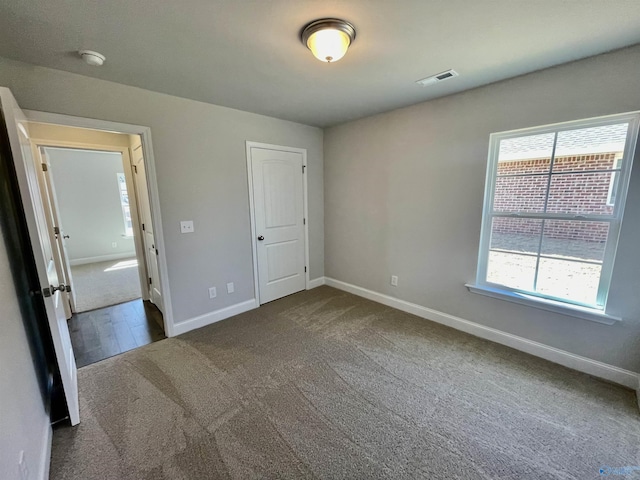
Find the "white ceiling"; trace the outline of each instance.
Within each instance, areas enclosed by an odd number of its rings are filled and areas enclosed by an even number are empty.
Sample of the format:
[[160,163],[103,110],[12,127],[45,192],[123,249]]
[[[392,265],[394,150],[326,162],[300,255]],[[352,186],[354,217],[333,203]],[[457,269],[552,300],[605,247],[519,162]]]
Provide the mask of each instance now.
[[[640,42],[640,0],[199,0],[0,0],[0,56],[197,100],[323,127],[442,96]],[[346,56],[336,64],[324,64],[315,59],[299,40],[300,30],[309,21],[328,16],[342,18],[354,24],[358,36]],[[414,81],[451,68],[459,72],[461,76],[427,88],[416,85]],[[79,49],[95,49],[108,57],[104,67],[89,67],[76,56]]]

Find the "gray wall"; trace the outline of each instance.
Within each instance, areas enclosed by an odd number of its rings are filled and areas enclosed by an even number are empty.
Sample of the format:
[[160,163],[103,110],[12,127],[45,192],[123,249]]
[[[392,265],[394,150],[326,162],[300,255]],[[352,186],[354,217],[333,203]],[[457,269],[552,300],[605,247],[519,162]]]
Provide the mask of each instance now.
[[[48,152],[51,165],[52,177],[55,185],[61,222],[65,234],[70,236],[66,243],[70,261],[74,260],[113,255],[126,255],[135,256],[135,249],[133,237],[124,237],[125,228],[116,173],[124,173],[122,155],[117,153],[67,149],[48,148]],[[111,247],[113,242],[117,244],[116,248]]]
[[27,338],[20,312],[8,261],[4,238],[0,235],[0,418],[0,479],[19,479],[18,461],[20,452],[25,451],[25,461],[30,472],[31,478],[41,478],[49,424],[49,417],[44,408],[41,392],[39,388]]
[[[624,322],[607,326],[469,293],[463,285],[475,279],[489,137],[490,133],[640,109],[640,46],[630,48],[506,81],[467,92],[337,126],[325,131],[325,239],[327,276],[399,298],[626,369],[640,372],[640,256],[636,250],[640,242],[640,165],[635,165],[609,300],[609,312],[623,317]],[[399,287],[390,287],[389,276],[399,275]]]
[[[23,108],[143,125],[151,128],[156,164],[174,318],[178,322],[234,304],[254,298],[254,293],[245,146],[246,140],[304,148],[308,150],[310,273],[312,279],[324,275],[323,132],[317,128],[176,97],[0,58],[0,85],[10,88]],[[179,220],[194,220],[195,234],[180,235]],[[208,287],[218,285],[218,298],[208,299]],[[225,282],[235,282],[235,294],[226,294]]]

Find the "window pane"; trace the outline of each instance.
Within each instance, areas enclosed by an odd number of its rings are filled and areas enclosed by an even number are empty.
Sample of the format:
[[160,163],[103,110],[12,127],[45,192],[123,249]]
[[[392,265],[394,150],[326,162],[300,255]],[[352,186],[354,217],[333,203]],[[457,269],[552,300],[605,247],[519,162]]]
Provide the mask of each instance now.
[[552,213],[583,214],[598,214],[609,215],[613,213],[613,205],[608,205],[610,185],[613,177],[613,172],[602,172],[599,173],[558,174],[552,176],[547,207],[547,212]]
[[537,254],[539,246],[542,221],[534,219],[525,219],[496,217],[493,218],[491,236],[490,249],[507,251],[517,253],[524,253]]
[[514,138],[504,139],[500,141],[498,164],[498,175],[528,174],[531,173],[545,173],[549,172],[550,160],[552,154],[555,134],[553,133],[544,133],[546,134],[531,135]]
[[560,258],[595,261],[601,262],[604,257],[604,252],[609,231],[609,222],[591,222],[568,220],[545,220],[544,232],[542,243],[541,254]]
[[532,291],[533,289],[536,263],[536,257],[502,252],[490,251],[488,256],[487,277],[487,281],[493,283],[503,285],[511,288]]
[[601,270],[601,265],[578,262],[541,258],[540,260],[537,284],[537,292],[542,294],[574,301],[590,305],[596,305],[597,294]]
[[617,169],[612,175],[611,181],[609,185],[609,188],[607,200],[607,206],[614,206],[618,188],[619,188],[620,174],[621,176],[620,168],[621,170],[623,159],[621,158],[617,158],[614,164],[614,168]]
[[577,172],[595,170],[611,170],[617,168],[617,160],[622,156],[622,152],[609,152],[611,153],[579,155],[557,156],[554,158],[553,173],[572,172]]
[[617,124],[563,131],[559,132],[557,142],[553,168],[554,172],[610,169],[615,168],[615,157],[621,157],[624,150],[628,128],[628,123]]
[[548,175],[539,175],[541,176],[509,177],[497,177],[496,183],[493,208],[495,212],[531,212],[540,213],[544,211],[544,206],[547,189]]

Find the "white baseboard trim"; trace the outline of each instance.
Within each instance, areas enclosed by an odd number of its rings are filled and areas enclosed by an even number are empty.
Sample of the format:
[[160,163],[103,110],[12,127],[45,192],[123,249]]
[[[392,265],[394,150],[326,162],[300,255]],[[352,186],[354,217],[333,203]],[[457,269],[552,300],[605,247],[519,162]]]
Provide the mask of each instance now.
[[325,277],[319,277],[317,278],[309,281],[308,290],[324,285],[325,285]]
[[182,334],[192,330],[206,326],[228,318],[256,308],[259,306],[255,298],[250,300],[233,305],[202,315],[174,324],[173,331],[174,336]]
[[637,391],[640,397],[640,374],[584,357],[553,347],[457,317],[383,294],[325,276],[326,285],[354,294],[397,309],[456,329],[530,354],[564,366],[626,387]]
[[49,478],[51,459],[53,430],[51,424],[47,422],[45,436],[45,445],[44,447],[40,465],[40,470],[41,474],[39,478],[43,480],[48,480]]
[[91,257],[87,257],[74,259],[69,262],[71,266],[83,265],[86,264],[117,260],[128,258],[132,258],[136,257],[135,251],[131,252],[127,252],[112,254]]

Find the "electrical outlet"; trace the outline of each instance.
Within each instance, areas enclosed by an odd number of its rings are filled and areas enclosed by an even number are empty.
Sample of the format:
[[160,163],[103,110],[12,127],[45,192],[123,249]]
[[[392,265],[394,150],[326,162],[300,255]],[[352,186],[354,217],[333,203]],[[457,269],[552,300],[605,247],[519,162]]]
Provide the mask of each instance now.
[[112,248],[117,248],[117,242],[112,242]]
[[398,276],[393,275],[392,277],[391,275],[391,285],[394,286],[398,286]]
[[217,291],[216,287],[212,287],[210,288],[209,289],[209,298],[212,299],[217,297]]
[[227,291],[229,294],[234,293],[235,289],[234,288],[234,283],[232,282],[228,283],[227,284]]
[[25,452],[22,450],[19,455],[19,464],[20,480],[29,480],[29,471],[25,458]]
[[192,221],[181,221],[180,223],[181,233],[184,234],[189,233],[193,233],[194,231],[194,222]]

